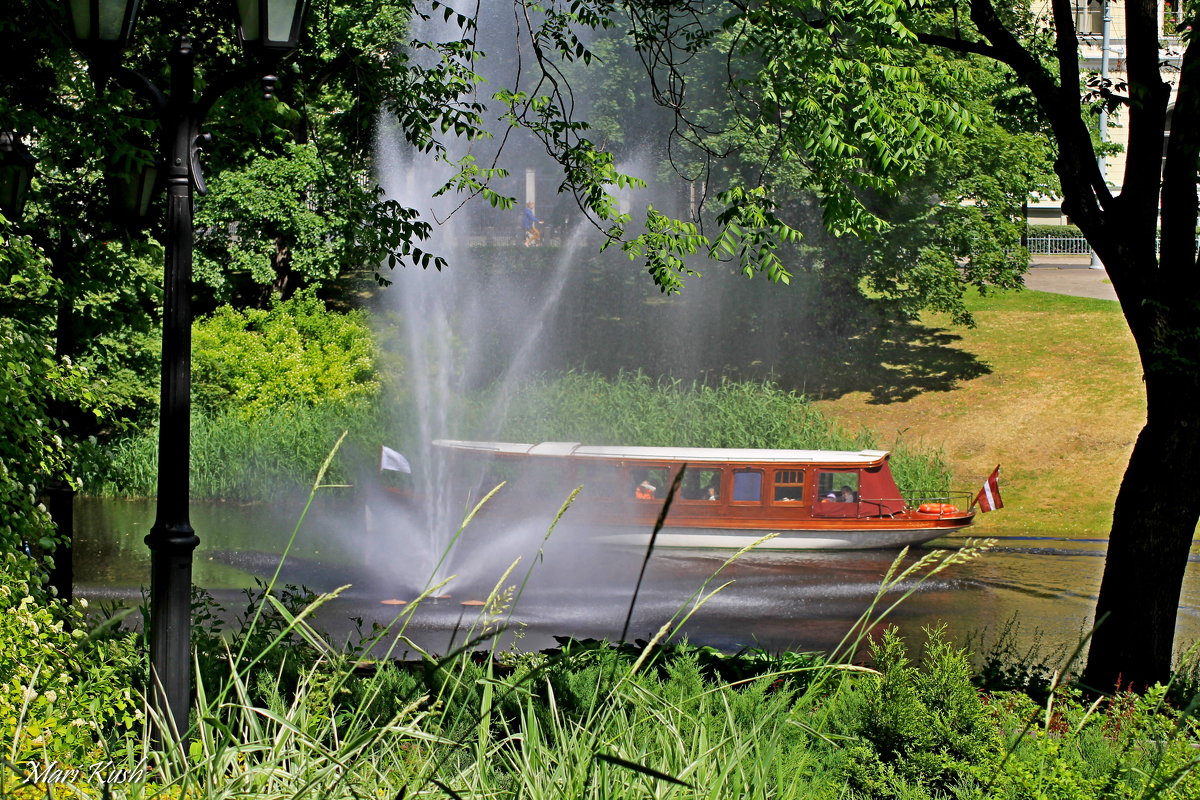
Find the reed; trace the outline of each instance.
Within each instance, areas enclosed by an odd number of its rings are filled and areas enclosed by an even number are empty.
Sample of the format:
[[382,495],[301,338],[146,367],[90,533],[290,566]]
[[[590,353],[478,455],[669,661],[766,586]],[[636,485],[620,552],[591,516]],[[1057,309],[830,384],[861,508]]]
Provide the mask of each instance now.
[[[276,492],[305,485],[327,455],[329,442],[348,429],[348,454],[339,456],[330,467],[331,478],[344,482],[360,469],[362,461],[376,456],[384,428],[384,414],[375,401],[355,401],[346,403],[273,407],[251,417],[233,412],[212,415],[193,411],[191,443],[191,489],[196,499],[259,500],[271,497]],[[112,467],[91,477],[84,486],[87,492],[103,496],[152,496],[156,493],[157,469],[157,427],[116,442],[110,449]]]
[[[512,397],[500,398],[495,390],[454,398],[448,418],[462,421],[447,436],[520,441],[576,441],[594,444],[842,450],[889,449],[869,430],[851,430],[813,408],[804,397],[770,382],[687,383],[669,379],[655,380],[642,373],[622,373],[611,379],[592,373],[569,372],[561,375],[540,377],[520,387]],[[413,453],[414,469],[420,469],[410,408],[384,409],[377,399],[315,405],[298,404],[264,409],[254,415],[193,413],[192,492],[197,499],[262,500],[285,488],[301,487],[321,462],[327,445],[341,430],[349,430],[347,451],[331,467],[333,476],[346,481],[369,466],[381,443]],[[85,490],[98,495],[151,496],[156,491],[157,429],[153,428],[111,445],[112,468],[87,480]],[[949,487],[950,475],[941,451],[899,443],[893,449],[892,470],[905,497],[944,496]]]
[[[875,434],[863,429],[851,430],[813,408],[803,396],[770,382],[687,383],[671,379],[655,380],[642,373],[622,373],[612,379],[593,373],[570,372],[559,376],[545,376],[521,388],[510,402],[500,426],[503,438],[516,441],[575,440],[591,444],[839,450],[886,449]],[[893,472],[904,496],[944,496],[950,484],[949,471],[941,451],[896,443],[891,463]],[[483,397],[485,408],[500,407],[500,398]]]

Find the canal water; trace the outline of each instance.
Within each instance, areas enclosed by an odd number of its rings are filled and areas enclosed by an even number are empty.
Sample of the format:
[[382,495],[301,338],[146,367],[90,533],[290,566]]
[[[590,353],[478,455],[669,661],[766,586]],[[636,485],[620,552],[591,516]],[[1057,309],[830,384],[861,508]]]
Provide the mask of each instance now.
[[[450,581],[412,611],[396,601],[411,601],[426,587],[430,556],[393,535],[381,544],[352,500],[320,499],[297,529],[304,498],[279,503],[291,513],[263,505],[197,504],[191,518],[201,541],[195,560],[194,579],[235,614],[245,609],[244,590],[280,571],[280,581],[326,591],[350,585],[319,614],[319,626],[340,642],[354,630],[353,618],[387,624],[400,614],[411,613],[404,635],[426,650],[446,653],[480,622],[480,606],[497,585],[508,598],[498,612],[508,627],[500,646],[532,650],[554,645],[556,636],[618,638],[628,622],[628,639],[648,639],[665,623],[691,610],[697,597],[723,586],[688,618],[680,631],[693,643],[732,651],[751,646],[773,651],[827,649],[835,646],[871,604],[897,551],[751,553],[722,568],[727,553],[664,551],[651,555],[631,613],[630,605],[645,558],[644,551],[591,545],[581,538],[543,542],[545,527],[508,544],[472,540],[469,525],[457,543]],[[945,624],[954,639],[985,652],[1007,635],[1017,653],[1031,651],[1052,665],[1069,654],[1089,627],[1105,554],[1104,540],[1012,535],[986,518],[971,531],[997,540],[994,547],[976,560],[952,566],[919,585],[910,582],[900,588],[915,590],[888,618],[907,634],[919,636],[923,627]],[[148,580],[149,555],[143,540],[155,516],[152,501],[81,499],[76,512],[76,592],[94,601],[137,603]],[[1181,601],[1177,642],[1188,645],[1200,638],[1199,554],[1193,551]],[[935,549],[961,548],[969,539],[956,536],[911,549],[906,565]],[[280,558],[295,530],[294,541],[281,567]],[[885,597],[885,606],[899,597],[899,590]]]

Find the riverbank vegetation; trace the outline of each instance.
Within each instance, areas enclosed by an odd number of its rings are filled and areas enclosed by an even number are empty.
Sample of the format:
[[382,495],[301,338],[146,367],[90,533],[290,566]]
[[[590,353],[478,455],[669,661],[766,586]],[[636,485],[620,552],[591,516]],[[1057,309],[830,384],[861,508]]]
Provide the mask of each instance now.
[[6,797],[221,798],[495,797],[500,798],[789,797],[932,800],[936,798],[1188,798],[1200,791],[1195,755],[1200,733],[1183,685],[1089,700],[1057,675],[1047,682],[982,685],[965,652],[931,629],[919,647],[878,626],[890,604],[916,581],[976,555],[976,551],[928,555],[886,578],[877,601],[832,654],[721,652],[672,641],[678,623],[702,598],[695,596],[650,640],[624,645],[566,640],[556,649],[531,654],[498,645],[516,586],[499,586],[474,622],[465,624],[459,649],[441,654],[416,651],[415,661],[392,661],[391,655],[415,648],[403,635],[421,601],[344,649],[331,643],[312,624],[313,612],[334,596],[315,597],[293,587],[263,588],[233,623],[203,595],[198,596],[196,709],[179,745],[151,750],[144,701],[145,651],[141,635],[114,625],[85,634],[79,611],[35,602],[36,587],[7,581],[0,597],[0,659],[6,763],[0,771],[0,794]]
[[[462,426],[457,436],[515,441],[577,441],[591,444],[856,450],[890,446],[866,429],[851,430],[816,409],[802,396],[770,382],[724,381],[714,385],[655,379],[640,373],[621,373],[610,379],[591,372],[543,376],[516,388],[494,387],[458,398],[460,406],[446,412]],[[360,383],[360,392],[347,388],[340,397],[314,392],[314,401],[304,402],[302,393],[288,388],[270,404],[258,405],[259,392],[246,404],[235,404],[227,392],[212,410],[200,409],[193,414],[192,492],[199,499],[264,500],[285,489],[301,488],[321,464],[331,443],[343,429],[349,431],[344,455],[334,464],[331,479],[350,483],[376,469],[379,446],[387,444],[414,455],[414,468],[421,469],[421,445],[406,415],[384,405],[373,383]],[[151,496],[155,489],[158,429],[151,428],[121,440],[112,450],[112,468],[89,484],[89,490],[102,495]],[[940,451],[894,443],[893,470],[902,492],[912,496],[945,494],[950,475]],[[272,376],[260,384],[266,394],[274,384],[290,388],[298,379],[290,372],[322,371],[323,356],[298,355],[295,368],[271,348],[297,349],[289,336],[278,342],[259,341],[262,350],[255,360],[222,359],[224,381],[239,386],[244,377],[231,374],[240,366],[269,365]],[[327,353],[318,336],[299,349],[306,354]],[[335,348],[330,372],[343,363],[344,353]],[[199,350],[201,363],[210,357]]]
[[[674,193],[677,220],[648,205],[641,230],[607,189],[641,183],[614,167],[642,145],[610,147],[564,115],[574,104],[563,61],[592,62],[593,54],[575,26],[608,28],[617,9],[607,4],[544,9],[544,16],[515,15],[508,41],[535,41],[533,69],[550,78],[551,95],[534,96],[504,80],[491,84],[510,124],[542,145],[595,225],[644,265],[663,289],[675,290],[704,251],[781,282],[791,279],[801,232],[824,227],[838,240],[862,233],[865,245],[834,249],[813,268],[865,304],[860,287],[888,301],[892,317],[907,322],[922,308],[938,308],[965,322],[965,287],[1014,287],[1025,264],[1014,221],[1030,192],[1055,191],[1049,163],[1054,152],[1074,155],[1057,163],[1073,215],[1121,281],[1129,322],[1143,343],[1141,375],[1169,413],[1140,440],[1148,455],[1133,462],[1113,530],[1114,549],[1097,616],[1109,615],[1095,683],[1111,688],[1121,673],[1148,684],[1165,677],[1186,554],[1199,510],[1159,496],[1164,462],[1185,477],[1200,425],[1190,424],[1196,377],[1193,282],[1143,279],[1195,261],[1195,204],[1158,202],[1156,182],[1133,182],[1122,197],[1142,210],[1184,209],[1164,225],[1162,265],[1148,255],[1154,226],[1107,224],[1128,211],[1093,195],[1091,143],[1084,134],[1078,88],[1032,67],[1044,33],[1035,32],[1027,53],[980,0],[990,27],[961,34],[958,13],[918,4],[895,14],[861,14],[853,2],[841,6],[857,36],[792,7],[733,8],[717,19],[700,3],[663,12],[655,4],[630,6],[640,52],[680,85],[707,86],[696,108],[668,99],[690,143],[673,166],[690,177]],[[489,21],[446,13],[450,36],[423,41],[409,26],[411,3],[325,4],[281,83],[281,105],[265,105],[254,91],[231,93],[208,122],[219,143],[207,156],[212,194],[197,203],[197,309],[228,301],[263,308],[305,286],[328,285],[340,274],[403,261],[422,268],[443,263],[425,247],[431,228],[418,212],[382,195],[373,170],[374,135],[392,124],[417,152],[459,167],[446,184],[508,209],[516,200],[483,183],[507,175],[506,159],[457,158],[453,138],[483,144],[485,108],[477,103],[477,65],[490,48],[474,38]],[[45,18],[43,4],[19,0],[0,22],[0,34],[18,66],[3,77],[0,127],[29,142],[41,159],[35,194],[20,230],[3,223],[11,253],[3,270],[5,310],[19,317],[29,339],[0,337],[19,400],[5,406],[4,430],[47,457],[28,459],[21,445],[4,454],[2,488],[21,530],[13,538],[49,542],[51,528],[37,497],[50,486],[61,498],[88,468],[85,452],[93,442],[116,443],[152,415],[155,358],[150,335],[157,323],[159,242],[155,233],[119,229],[96,207],[106,181],[153,159],[155,128],[134,96],[85,79],[83,61]],[[206,79],[245,63],[227,29],[207,12],[170,3],[142,24],[154,39],[190,29]],[[300,401],[280,408],[276,429],[204,436],[217,449],[206,470],[224,472],[231,457],[218,447],[280,433],[289,415],[334,413]],[[1194,189],[1193,126],[1175,126],[1165,185],[1182,193]],[[1149,130],[1162,129],[1169,87],[1145,67],[1154,100],[1132,109]],[[309,469],[294,453],[264,454],[247,472],[269,483],[280,469]],[[1158,62],[1158,40],[1152,18],[1131,41],[1132,64]],[[128,63],[162,83],[164,65],[143,43],[130,49]],[[92,379],[51,396],[35,384],[69,375],[78,364],[92,369]],[[1065,30],[1060,75],[1070,79],[1078,56]],[[153,449],[130,446],[138,475],[150,475]],[[1162,144],[1152,135],[1139,142],[1143,163],[1160,161]],[[235,412],[203,411],[219,424],[251,424]],[[987,68],[976,56],[1019,65],[1015,73]],[[316,440],[324,428],[292,421],[292,428]],[[924,47],[930,41],[972,57],[949,57]],[[695,25],[676,26],[676,14],[690,10]],[[398,40],[432,56],[411,59]],[[379,429],[400,435],[406,429],[387,419]],[[694,195],[701,173],[707,200]],[[1022,17],[1014,31],[1037,29]],[[733,73],[740,91],[723,91]]]

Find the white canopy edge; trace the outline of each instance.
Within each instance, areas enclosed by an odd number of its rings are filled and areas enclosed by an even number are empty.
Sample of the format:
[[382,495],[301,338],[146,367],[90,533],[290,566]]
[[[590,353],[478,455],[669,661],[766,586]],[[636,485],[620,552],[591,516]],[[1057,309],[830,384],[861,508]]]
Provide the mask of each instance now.
[[434,446],[455,450],[502,455],[523,455],[654,461],[748,463],[815,463],[854,466],[867,466],[889,458],[889,452],[877,450],[841,451],[734,448],[655,447],[584,445],[572,442],[546,442],[535,444],[438,439],[433,442]]

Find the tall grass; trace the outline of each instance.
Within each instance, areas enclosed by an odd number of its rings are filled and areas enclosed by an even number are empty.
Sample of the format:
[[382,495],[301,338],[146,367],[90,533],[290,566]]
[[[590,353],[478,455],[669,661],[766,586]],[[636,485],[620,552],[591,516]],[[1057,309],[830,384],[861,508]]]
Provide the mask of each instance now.
[[[384,414],[376,401],[362,401],[336,404],[273,407],[253,416],[230,412],[213,415],[193,411],[191,439],[191,488],[194,497],[233,500],[257,500],[268,498],[279,491],[307,485],[328,453],[328,443],[349,429],[347,450],[331,466],[330,478],[345,483],[361,466],[358,462],[377,457],[384,429]],[[153,496],[157,491],[158,433],[156,427],[116,442],[110,450],[112,467],[90,479],[84,487],[91,493],[103,496]]]
[[[592,444],[834,450],[891,449],[868,430],[850,430],[812,407],[803,396],[772,383],[722,381],[717,384],[687,383],[671,379],[655,380],[642,373],[622,373],[612,380],[593,373],[571,373],[558,376],[546,376],[520,388],[515,397],[503,404],[508,409],[500,425],[503,438],[518,441],[576,441]],[[944,495],[950,483],[950,472],[940,451],[896,443],[890,465],[904,496]],[[484,397],[484,409],[500,406],[500,398]]]
[[[195,711],[179,739],[153,750],[148,732],[106,732],[76,754],[122,780],[100,786],[90,775],[46,786],[51,766],[50,761],[0,764],[0,797],[322,798],[691,798],[1000,798],[1195,797],[1200,791],[1194,748],[1200,741],[1194,717],[1167,707],[1162,690],[1085,705],[1056,678],[1043,708],[1016,694],[982,699],[970,687],[966,656],[932,634],[925,654],[914,663],[894,633],[872,646],[877,669],[860,665],[863,647],[893,611],[931,576],[982,554],[986,543],[954,552],[932,552],[911,563],[903,552],[887,572],[873,601],[836,650],[822,659],[755,659],[738,679],[723,678],[702,650],[668,645],[687,618],[711,596],[718,570],[647,643],[635,647],[575,642],[554,653],[501,652],[495,644],[519,592],[513,564],[458,647],[441,656],[419,650],[406,636],[424,596],[351,649],[334,646],[311,625],[314,614],[339,593],[325,594],[302,608],[291,605],[271,581],[232,642],[210,637],[199,647]],[[393,663],[390,657],[400,647],[423,653],[419,665]],[[24,711],[15,722],[14,741],[28,736]]]
[[[224,671],[203,670],[191,725],[181,740],[154,752],[143,734],[102,738],[93,757],[130,771],[132,779],[105,787],[58,784],[53,796],[233,798],[638,798],[1013,798],[1187,798],[1200,791],[1194,748],[1200,740],[1193,717],[1165,705],[1162,690],[1087,703],[1059,680],[1041,707],[1019,694],[978,695],[970,683],[966,657],[931,631],[930,643],[915,661],[894,632],[872,644],[873,667],[858,666],[869,633],[928,577],[981,553],[975,550],[929,555],[906,567],[900,558],[840,651],[825,658],[740,660],[741,675],[726,679],[705,650],[664,644],[675,630],[669,623],[651,642],[634,647],[572,642],[555,653],[500,652],[494,645],[512,587],[498,586],[462,648],[441,657],[427,652],[420,664],[398,664],[380,658],[364,673],[367,648],[413,647],[405,635],[418,606],[410,606],[389,626],[349,653],[330,644],[310,623],[313,613],[338,593],[327,594],[301,609],[262,595],[262,613],[252,617],[263,650],[304,647],[302,668],[285,680],[276,660],[232,642],[204,654]],[[46,773],[43,764],[11,765],[0,785],[6,796],[46,796],[47,787],[20,782]]]
[[[827,705],[843,692],[842,679],[873,674],[864,668],[812,659],[792,668],[781,659],[761,659],[740,680],[720,680],[696,649],[664,645],[705,596],[700,592],[649,643],[636,648],[574,643],[553,654],[486,652],[504,624],[513,587],[499,584],[460,649],[441,657],[430,654],[416,667],[381,660],[370,675],[361,674],[364,653],[402,644],[418,605],[409,606],[394,623],[348,653],[328,643],[309,623],[315,611],[338,594],[324,595],[303,609],[289,608],[271,594],[260,596],[261,610],[247,617],[250,633],[226,645],[201,649],[211,668],[199,670],[195,714],[182,738],[154,751],[143,734],[102,740],[103,759],[130,770],[134,780],[105,787],[111,797],[267,798],[464,797],[524,798],[761,797],[834,797],[844,783],[843,753],[822,744],[831,719]],[[859,637],[887,615],[882,598],[890,592],[910,593],[935,572],[978,554],[933,554],[890,576],[841,655],[852,656]],[[303,643],[306,663],[297,676],[287,678],[267,652],[295,646]],[[243,647],[251,639],[260,643],[258,652]],[[217,680],[213,665],[225,665]]]
[[[572,373],[540,377],[520,387],[513,397],[499,398],[495,390],[453,398],[449,418],[459,421],[448,436],[534,442],[555,440],[628,445],[853,450],[889,447],[868,430],[851,431],[813,408],[802,396],[771,383],[725,381],[713,385],[654,379],[640,373],[624,373],[610,379],[595,373]],[[332,465],[332,476],[345,481],[371,465],[381,443],[408,450],[416,469],[421,469],[414,440],[416,427],[406,415],[411,409],[387,409],[377,400],[268,408],[252,416],[236,412],[211,415],[194,411],[192,434],[192,493],[197,498],[249,500],[265,499],[281,489],[303,487],[324,458],[327,444],[343,430],[349,430],[347,451]],[[111,446],[112,468],[86,482],[88,492],[103,495],[150,496],[156,492],[157,428],[153,428]],[[941,452],[899,444],[893,449],[892,470],[905,496],[943,496],[949,486],[949,472]]]

